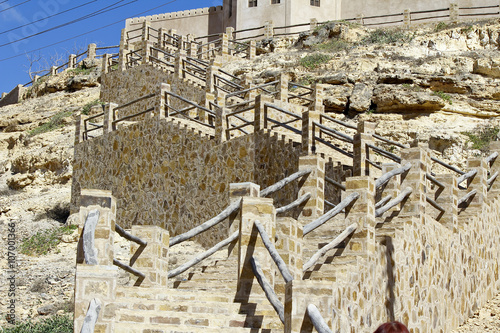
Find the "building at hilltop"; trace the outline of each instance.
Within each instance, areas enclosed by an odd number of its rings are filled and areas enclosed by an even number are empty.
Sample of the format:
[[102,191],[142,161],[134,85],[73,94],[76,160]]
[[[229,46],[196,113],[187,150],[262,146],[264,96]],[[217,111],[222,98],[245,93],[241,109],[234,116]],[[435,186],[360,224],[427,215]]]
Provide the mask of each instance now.
[[[181,35],[192,34],[198,36],[204,36],[222,33],[228,27],[232,27],[237,31],[257,28],[263,26],[268,22],[272,22],[274,27],[291,27],[279,32],[285,33],[305,30],[290,26],[310,23],[310,19],[315,19],[319,22],[338,20],[357,20],[368,25],[380,26],[400,24],[409,19],[419,23],[449,20],[450,16],[463,16],[469,18],[482,18],[498,16],[498,0],[422,0],[418,1],[404,0],[360,0],[356,1],[336,0],[223,0],[223,6],[196,9],[142,17],[130,18],[126,20],[126,31],[137,29],[145,21],[150,21],[153,28],[175,29]],[[251,34],[247,33],[239,37]]]

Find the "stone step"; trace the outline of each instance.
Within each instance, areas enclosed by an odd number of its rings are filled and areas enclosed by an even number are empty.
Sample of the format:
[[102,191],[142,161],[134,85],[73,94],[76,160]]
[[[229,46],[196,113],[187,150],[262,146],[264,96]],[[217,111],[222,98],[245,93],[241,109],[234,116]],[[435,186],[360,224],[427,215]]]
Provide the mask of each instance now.
[[117,299],[121,301],[138,299],[147,300],[155,300],[170,301],[174,299],[178,301],[182,300],[191,301],[212,302],[233,303],[235,291],[231,289],[218,289],[216,293],[204,290],[174,289],[165,287],[163,288],[157,288],[126,287],[120,286],[117,289]]
[[135,324],[132,326],[128,323],[115,323],[115,332],[126,333],[262,333],[282,333],[284,329],[273,330],[275,329],[264,329],[240,327],[201,327],[181,325],[170,326],[147,324]]

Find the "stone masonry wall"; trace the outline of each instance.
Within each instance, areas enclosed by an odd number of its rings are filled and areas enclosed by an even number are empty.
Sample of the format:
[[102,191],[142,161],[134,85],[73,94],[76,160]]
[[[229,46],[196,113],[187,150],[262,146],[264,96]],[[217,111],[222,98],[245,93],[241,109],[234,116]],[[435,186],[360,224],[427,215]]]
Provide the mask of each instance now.
[[[294,149],[293,143],[281,141],[265,132],[238,138],[219,144],[207,137],[203,137],[191,130],[182,128],[167,120],[148,119],[79,144],[75,148],[75,158],[72,197],[72,204],[74,209],[79,206],[79,189],[89,188],[110,190],[117,199],[117,223],[122,226],[128,228],[132,225],[156,225],[166,228],[173,236],[189,230],[216,215],[225,208],[229,202],[228,191],[230,182],[256,182],[263,188],[280,179],[281,175],[289,175],[297,170],[299,149]],[[222,225],[200,239],[204,245],[211,244],[227,236],[227,230]],[[286,195],[280,195],[278,205],[290,203],[296,198],[293,191],[287,191]]]
[[[171,85],[171,92],[181,96],[200,105],[204,105],[205,95],[204,89],[200,87],[195,87],[189,80],[176,78],[173,74],[162,71],[149,64],[145,64],[123,71],[115,71],[102,76],[102,84],[100,97],[101,101],[107,103],[111,102],[120,105],[130,102],[140,97],[159,92],[161,83],[166,83]],[[149,98],[122,109],[118,110],[118,118],[143,111],[154,106],[158,98]],[[187,105],[172,97],[172,106],[178,109]]]

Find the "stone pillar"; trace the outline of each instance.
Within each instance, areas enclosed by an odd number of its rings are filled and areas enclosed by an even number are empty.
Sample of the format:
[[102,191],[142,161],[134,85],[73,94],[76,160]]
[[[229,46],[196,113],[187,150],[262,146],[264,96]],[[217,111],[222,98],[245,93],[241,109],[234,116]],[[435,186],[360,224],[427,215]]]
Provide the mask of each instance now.
[[[491,185],[489,188],[489,196],[492,197],[496,196],[500,191],[500,156],[499,156],[490,163],[490,168],[489,166],[490,173],[490,177],[494,175],[497,172],[499,172],[499,175]],[[496,152],[500,153],[500,141],[494,141],[489,144],[490,151],[491,153]]]
[[217,105],[220,107],[216,109],[215,130],[215,138],[219,144],[228,140],[227,132],[227,128],[226,115],[228,111],[225,106],[226,97],[226,93],[222,91],[217,91]]
[[274,35],[274,26],[273,21],[267,21],[263,24],[265,24],[265,28],[264,37],[266,39],[272,39]]
[[76,64],[76,55],[74,54],[70,54],[68,58],[68,69],[70,69],[75,68]]
[[74,326],[75,332],[80,332],[88,308],[91,300],[95,298],[99,300],[102,304],[95,328],[96,331],[109,333],[114,332],[113,319],[109,319],[103,318],[104,309],[116,300],[116,294],[118,275],[118,268],[113,266],[114,250],[113,251],[116,211],[116,201],[110,191],[92,190],[82,190],[80,201],[81,205],[79,215],[79,234],[83,235],[84,224],[88,215],[92,212],[97,210],[99,213],[98,222],[95,229],[94,245],[97,250],[97,265],[90,265],[84,264],[83,243],[82,236],[80,239],[77,252],[77,264],[75,282],[75,303]]
[[212,64],[207,68],[206,77],[206,84],[205,91],[208,93],[214,93],[215,91],[215,79],[214,75],[218,73],[219,67]]
[[189,48],[188,55],[193,58],[197,58],[198,46],[194,41],[191,41],[190,44]]
[[315,330],[307,312],[307,308],[309,304],[314,304],[318,309],[329,327],[331,328],[332,315],[331,310],[333,307],[334,298],[333,300],[331,282],[327,281],[317,281],[296,279],[286,284],[285,309],[285,316],[284,333],[292,333],[315,332]]
[[313,124],[314,122],[319,123],[320,117],[320,112],[314,111],[306,111],[302,113],[302,155],[308,155],[315,154],[317,148],[315,142],[315,134],[316,126]]
[[289,78],[287,74],[285,73],[281,73],[279,77],[279,81],[280,81],[278,88],[278,90],[277,99],[281,100],[283,102],[288,102],[288,90]]
[[120,51],[126,49],[128,47],[127,32],[125,28],[121,30],[120,45]]
[[458,3],[454,2],[452,3],[450,3],[450,19],[451,23],[458,23],[459,17],[459,8]]
[[104,107],[104,114],[103,129],[104,133],[109,133],[115,130],[117,129],[113,123],[115,119],[114,110],[118,105],[114,103],[106,103]]
[[167,30],[165,28],[161,27],[158,30],[158,44],[159,48],[163,48],[165,45],[165,35],[167,32]]
[[142,41],[149,41],[149,35],[151,24],[151,22],[147,20],[146,19],[143,23],[142,28]]
[[272,102],[272,98],[270,96],[266,95],[258,95],[255,99],[254,123],[254,132],[256,132],[260,130],[263,130],[268,128],[267,120],[267,116],[268,108],[264,104]]
[[[294,218],[290,217],[282,217],[276,220],[276,242],[275,246],[286,264],[295,280],[301,280],[303,275],[302,269],[303,267],[303,260],[302,256],[303,252],[303,229],[300,222]],[[279,274],[275,286],[275,291],[279,294],[285,294],[285,285],[284,280]]]
[[324,190],[325,168],[325,161],[316,155],[308,155],[299,157],[299,171],[309,169],[313,170],[310,174],[299,181],[300,187],[298,197],[300,197],[307,193],[311,193],[311,197],[305,204],[300,214],[299,219],[303,225],[323,215],[324,211]]
[[405,9],[403,12],[403,27],[408,30],[411,24],[411,13],[410,9]]
[[358,15],[357,15],[356,19],[356,23],[362,25],[364,25],[364,15],[360,14]]
[[363,121],[358,123],[358,133],[354,136],[353,149],[353,176],[369,176],[371,167],[369,163],[365,160],[370,158],[369,149],[366,145],[369,144],[373,144],[373,135],[375,131],[376,124],[367,121]]
[[77,118],[76,120],[75,127],[75,139],[74,144],[75,146],[80,143],[84,141],[83,133],[84,129],[84,117],[81,113]]
[[163,84],[162,82],[161,89],[165,97],[163,103],[164,101],[164,112],[163,116],[166,118],[170,117],[169,116],[169,106],[171,105],[171,101],[170,96],[166,93],[171,91],[171,86],[168,84]]
[[458,192],[457,177],[453,174],[444,174],[442,175],[436,175],[436,179],[446,187],[444,188],[437,187],[434,199],[438,205],[446,211],[440,213],[436,219],[441,223],[451,229],[455,228],[458,220]]
[[[380,200],[389,195],[393,198],[396,198],[400,193],[401,175],[396,175],[391,178],[387,183],[377,190],[376,203]],[[384,174],[400,167],[400,165],[396,163],[383,163],[382,166],[382,174]],[[399,205],[390,209],[388,212],[396,211],[399,210]]]
[[412,192],[402,204],[401,210],[399,216],[411,216],[424,220],[425,208],[426,207],[427,181],[426,175],[429,170],[430,160],[427,150],[427,146],[423,144],[419,144],[417,147],[406,148],[401,150],[401,165],[404,165],[410,162],[412,166],[410,170],[406,174],[406,176],[402,179],[401,188],[403,190],[408,187],[412,188]]
[[119,53],[119,67],[120,71],[122,71],[126,70],[127,65],[126,64],[127,62],[126,55],[128,51],[128,45],[127,36],[126,38],[127,33],[125,29],[122,29],[121,35],[121,39]]
[[468,190],[467,192],[471,191],[476,190],[477,192],[473,197],[468,206],[466,211],[473,214],[481,212],[483,205],[486,201],[487,197],[487,190],[488,166],[486,161],[482,158],[471,158],[467,160],[467,167],[468,171],[477,170],[477,174],[473,177],[467,180],[467,185]]
[[310,21],[310,33],[314,32],[318,25],[318,20],[315,18],[311,18]]
[[57,74],[57,66],[52,66],[50,70],[50,74],[53,76]]
[[258,294],[263,295],[263,291],[254,275],[250,259],[254,256],[259,262],[266,278],[273,287],[275,274],[274,263],[269,254],[255,225],[255,221],[259,221],[266,231],[272,243],[274,243],[275,235],[275,209],[272,198],[267,198],[243,196],[240,210],[239,227],[240,234],[238,246],[238,284],[235,300],[242,301],[248,300],[250,294]]
[[313,92],[312,97],[313,101],[310,106],[309,109],[313,111],[322,112],[324,112],[324,107],[323,103],[324,95],[324,85],[317,83],[316,82],[313,86]]
[[166,106],[167,92],[171,90],[169,85],[165,83],[161,83],[159,87],[158,94],[158,101],[156,102],[155,109],[155,116],[156,114],[158,120],[164,119],[165,118],[166,110]]
[[102,58],[101,70],[103,74],[105,74],[109,72],[109,62],[111,58],[111,55],[109,54],[104,54]]
[[221,49],[221,54],[223,61],[223,63],[226,63],[228,61],[229,53],[229,42],[227,34],[223,33],[225,34],[222,34]]
[[256,56],[256,41],[252,40],[249,45],[249,56],[248,56],[250,60],[254,59]]
[[234,33],[235,29],[232,27],[226,27],[226,34],[229,40],[233,40],[234,38]]
[[169,232],[158,226],[145,226],[133,225],[131,234],[147,242],[145,247],[141,246],[134,242],[131,242],[130,246],[131,255],[130,266],[145,274],[145,278],[140,285],[144,287],[153,286],[167,286],[168,268],[169,240]]
[[88,59],[95,59],[96,55],[96,44],[92,43],[88,45],[87,56]]

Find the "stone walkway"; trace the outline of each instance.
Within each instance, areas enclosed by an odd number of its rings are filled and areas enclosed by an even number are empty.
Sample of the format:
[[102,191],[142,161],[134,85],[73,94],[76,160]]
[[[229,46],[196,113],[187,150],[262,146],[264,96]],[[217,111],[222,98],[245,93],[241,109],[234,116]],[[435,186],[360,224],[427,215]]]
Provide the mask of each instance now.
[[500,293],[495,298],[490,301],[481,309],[470,318],[467,322],[452,333],[483,333],[487,332],[496,333],[500,332]]

